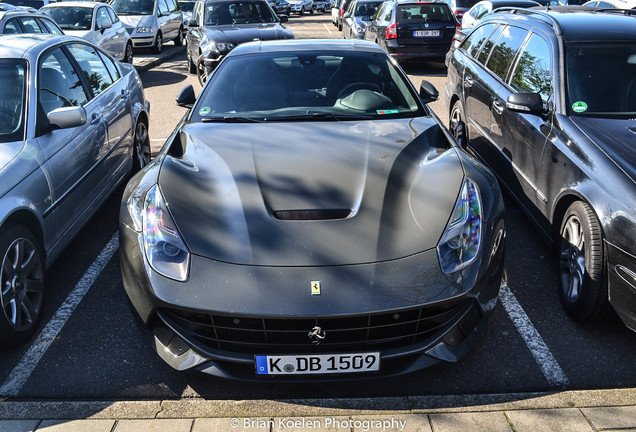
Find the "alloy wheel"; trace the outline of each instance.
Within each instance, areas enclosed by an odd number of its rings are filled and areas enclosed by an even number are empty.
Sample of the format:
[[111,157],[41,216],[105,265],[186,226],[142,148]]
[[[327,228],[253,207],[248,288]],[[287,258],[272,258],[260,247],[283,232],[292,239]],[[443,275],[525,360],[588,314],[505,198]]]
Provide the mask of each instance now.
[[571,303],[576,302],[579,297],[585,274],[585,233],[580,220],[575,215],[571,215],[564,225],[561,235],[562,239],[560,253],[560,266],[561,286],[565,299]]

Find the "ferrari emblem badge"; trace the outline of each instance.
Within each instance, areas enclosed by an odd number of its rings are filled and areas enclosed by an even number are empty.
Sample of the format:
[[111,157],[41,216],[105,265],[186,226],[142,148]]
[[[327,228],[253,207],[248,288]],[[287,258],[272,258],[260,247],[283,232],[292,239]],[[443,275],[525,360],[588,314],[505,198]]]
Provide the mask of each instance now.
[[321,293],[321,282],[319,281],[311,281],[311,295],[320,295]]

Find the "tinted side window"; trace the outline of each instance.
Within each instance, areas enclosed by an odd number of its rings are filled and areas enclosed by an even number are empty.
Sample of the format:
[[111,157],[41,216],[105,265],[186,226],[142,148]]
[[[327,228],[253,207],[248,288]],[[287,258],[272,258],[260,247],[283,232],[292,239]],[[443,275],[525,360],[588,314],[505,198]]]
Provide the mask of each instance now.
[[516,92],[529,92],[541,94],[544,101],[547,101],[551,92],[551,78],[552,62],[551,51],[547,42],[543,39],[534,33],[529,40],[523,51],[513,72],[510,85]]
[[502,32],[495,46],[494,47],[486,65],[490,70],[502,79],[506,80],[508,72],[517,53],[528,33],[526,30],[517,27],[507,26]]
[[477,59],[480,63],[485,64],[491,52],[493,47],[498,39],[502,31],[503,26],[501,26],[493,32],[484,43],[478,55],[477,54]]
[[461,48],[465,50],[470,55],[474,57],[483,43],[490,35],[496,27],[496,24],[487,24],[477,28],[462,44]]
[[38,93],[39,101],[44,112],[47,113],[57,108],[73,106],[82,106],[87,103],[88,98],[81,83],[80,79],[69,60],[60,48],[56,48],[44,54],[38,69]]
[[114,82],[101,58],[93,48],[87,45],[81,44],[73,44],[68,46],[69,50],[80,66],[81,69],[88,81],[92,92],[95,97],[105,90]]

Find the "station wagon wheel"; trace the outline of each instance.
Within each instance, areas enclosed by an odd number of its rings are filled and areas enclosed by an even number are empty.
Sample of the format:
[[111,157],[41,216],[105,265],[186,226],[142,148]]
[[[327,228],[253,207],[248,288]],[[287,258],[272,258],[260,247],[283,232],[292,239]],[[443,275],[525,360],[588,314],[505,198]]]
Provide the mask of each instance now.
[[158,54],[160,54],[162,51],[163,40],[161,32],[158,32],[156,38],[155,44],[153,48],[154,52]]
[[0,305],[2,309],[0,316],[0,346],[8,347],[17,345],[27,340],[35,330],[41,316],[44,293],[44,283],[45,269],[42,250],[35,236],[27,229],[21,226],[10,225],[2,228],[0,236],[0,256],[2,263],[0,270]]
[[582,201],[576,201],[568,208],[562,222],[560,232],[559,265],[560,286],[559,293],[562,304],[568,313],[575,318],[582,321],[593,321],[605,315],[608,303],[607,290],[604,274],[605,262],[602,231],[598,220],[590,206]]
[[462,148],[466,149],[467,147],[468,140],[466,132],[466,125],[464,120],[463,107],[459,100],[454,103],[454,104],[451,110],[449,118],[449,130],[453,136],[457,141]]
[[180,26],[179,31],[177,38],[174,39],[174,42],[175,46],[182,46],[185,36],[184,31],[182,26],[181,28]]
[[201,58],[197,64],[197,74],[199,82],[203,87],[206,81],[207,81],[208,75],[206,67],[203,60]]
[[128,42],[125,49],[124,62],[131,64],[133,63],[133,50],[132,43]]
[[133,167],[134,172],[137,172],[146,166],[151,161],[151,154],[150,141],[148,131],[148,127],[146,123],[143,119],[139,119],[135,128],[134,144]]

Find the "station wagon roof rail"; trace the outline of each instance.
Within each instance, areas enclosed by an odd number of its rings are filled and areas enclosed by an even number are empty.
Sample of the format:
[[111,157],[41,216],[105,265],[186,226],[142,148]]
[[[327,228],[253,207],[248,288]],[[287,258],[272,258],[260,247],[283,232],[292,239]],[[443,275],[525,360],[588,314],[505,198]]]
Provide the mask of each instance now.
[[562,35],[561,27],[557,19],[547,13],[541,11],[533,10],[517,7],[502,7],[494,10],[493,13],[509,13],[529,15],[535,15],[542,18],[547,21],[554,28],[557,35]]

